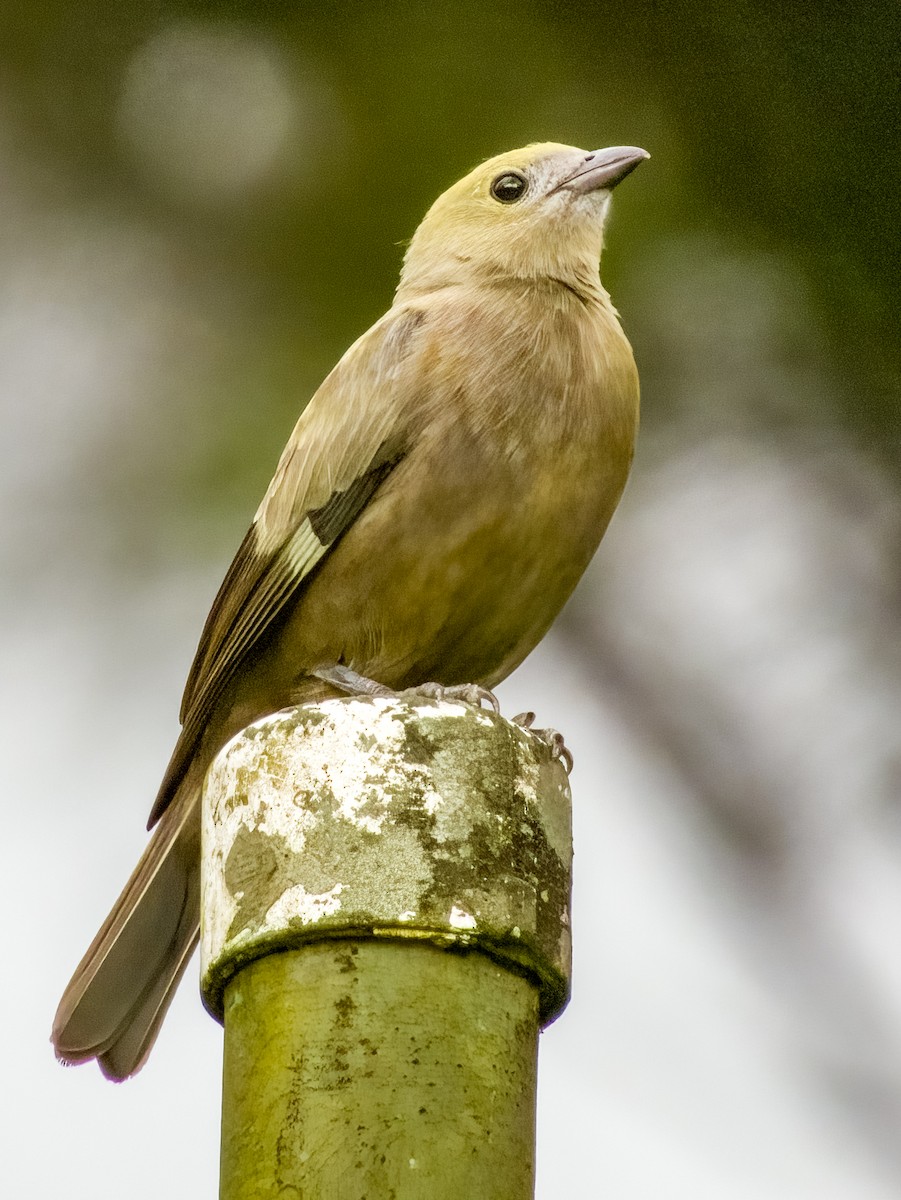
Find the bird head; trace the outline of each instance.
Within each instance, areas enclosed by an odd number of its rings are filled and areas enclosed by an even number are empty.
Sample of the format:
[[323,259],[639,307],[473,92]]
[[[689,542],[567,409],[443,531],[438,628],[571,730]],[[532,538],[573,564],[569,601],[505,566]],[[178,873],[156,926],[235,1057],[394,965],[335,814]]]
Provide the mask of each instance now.
[[407,292],[431,289],[479,278],[556,279],[581,292],[600,290],[598,272],[604,225],[612,188],[650,155],[639,147],[614,147],[590,152],[552,142],[532,145],[486,160],[440,196],[427,213],[407,249],[399,290]]

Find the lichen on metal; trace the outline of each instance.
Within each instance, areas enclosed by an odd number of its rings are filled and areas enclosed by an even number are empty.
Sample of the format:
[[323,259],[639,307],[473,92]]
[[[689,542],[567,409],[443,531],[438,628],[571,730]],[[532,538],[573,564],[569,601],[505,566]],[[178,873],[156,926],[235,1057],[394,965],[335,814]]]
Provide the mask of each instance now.
[[202,974],[205,1003],[221,1019],[223,991],[229,979],[248,962],[266,953],[326,937],[426,938],[441,946],[477,949],[536,980],[543,1020],[553,1019],[567,1002],[570,965],[569,906],[571,851],[570,793],[564,769],[538,737],[492,713],[454,702],[336,699],[285,711],[251,725],[224,748],[210,770],[205,790],[203,828]]

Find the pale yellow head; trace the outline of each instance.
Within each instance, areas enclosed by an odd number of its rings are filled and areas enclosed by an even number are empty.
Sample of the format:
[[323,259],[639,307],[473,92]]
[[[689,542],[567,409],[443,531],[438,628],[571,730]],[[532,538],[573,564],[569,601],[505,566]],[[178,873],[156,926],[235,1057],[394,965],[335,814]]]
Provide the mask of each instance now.
[[438,287],[480,277],[509,277],[529,280],[552,277],[581,292],[596,292],[604,223],[612,188],[649,155],[637,147],[616,147],[590,152],[557,143],[533,144],[487,160],[442,194],[429,210],[412,239],[405,258],[400,287],[405,293]]

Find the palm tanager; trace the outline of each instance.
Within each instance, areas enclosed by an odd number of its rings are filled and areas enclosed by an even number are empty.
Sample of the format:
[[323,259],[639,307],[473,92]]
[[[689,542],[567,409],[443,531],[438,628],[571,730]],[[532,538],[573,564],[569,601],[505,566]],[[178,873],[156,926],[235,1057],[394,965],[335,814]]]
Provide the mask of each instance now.
[[507,676],[539,642],[588,565],[623,491],[633,454],[639,391],[633,355],[598,273],[604,223],[612,188],[649,155],[634,146],[586,151],[548,142],[494,157],[465,176],[435,201],[410,242],[392,307],[343,356],[301,413],[258,511],[212,605],[183,695],[180,734],[147,826],[155,829],[143,856],[63,994],[51,1035],[57,1054],[67,1064],[97,1059],[104,1076],[121,1081],[142,1067],[199,937],[199,798],[206,770],[219,749],[247,724],[283,708],[347,693],[435,686],[475,699]]

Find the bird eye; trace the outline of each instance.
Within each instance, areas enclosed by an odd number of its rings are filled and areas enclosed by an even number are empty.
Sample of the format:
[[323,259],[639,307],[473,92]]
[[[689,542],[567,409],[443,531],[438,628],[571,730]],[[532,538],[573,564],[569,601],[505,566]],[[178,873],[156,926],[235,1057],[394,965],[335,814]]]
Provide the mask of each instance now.
[[527,180],[518,173],[506,172],[496,178],[492,183],[490,189],[491,195],[501,203],[512,203],[520,199],[525,193],[527,189]]

